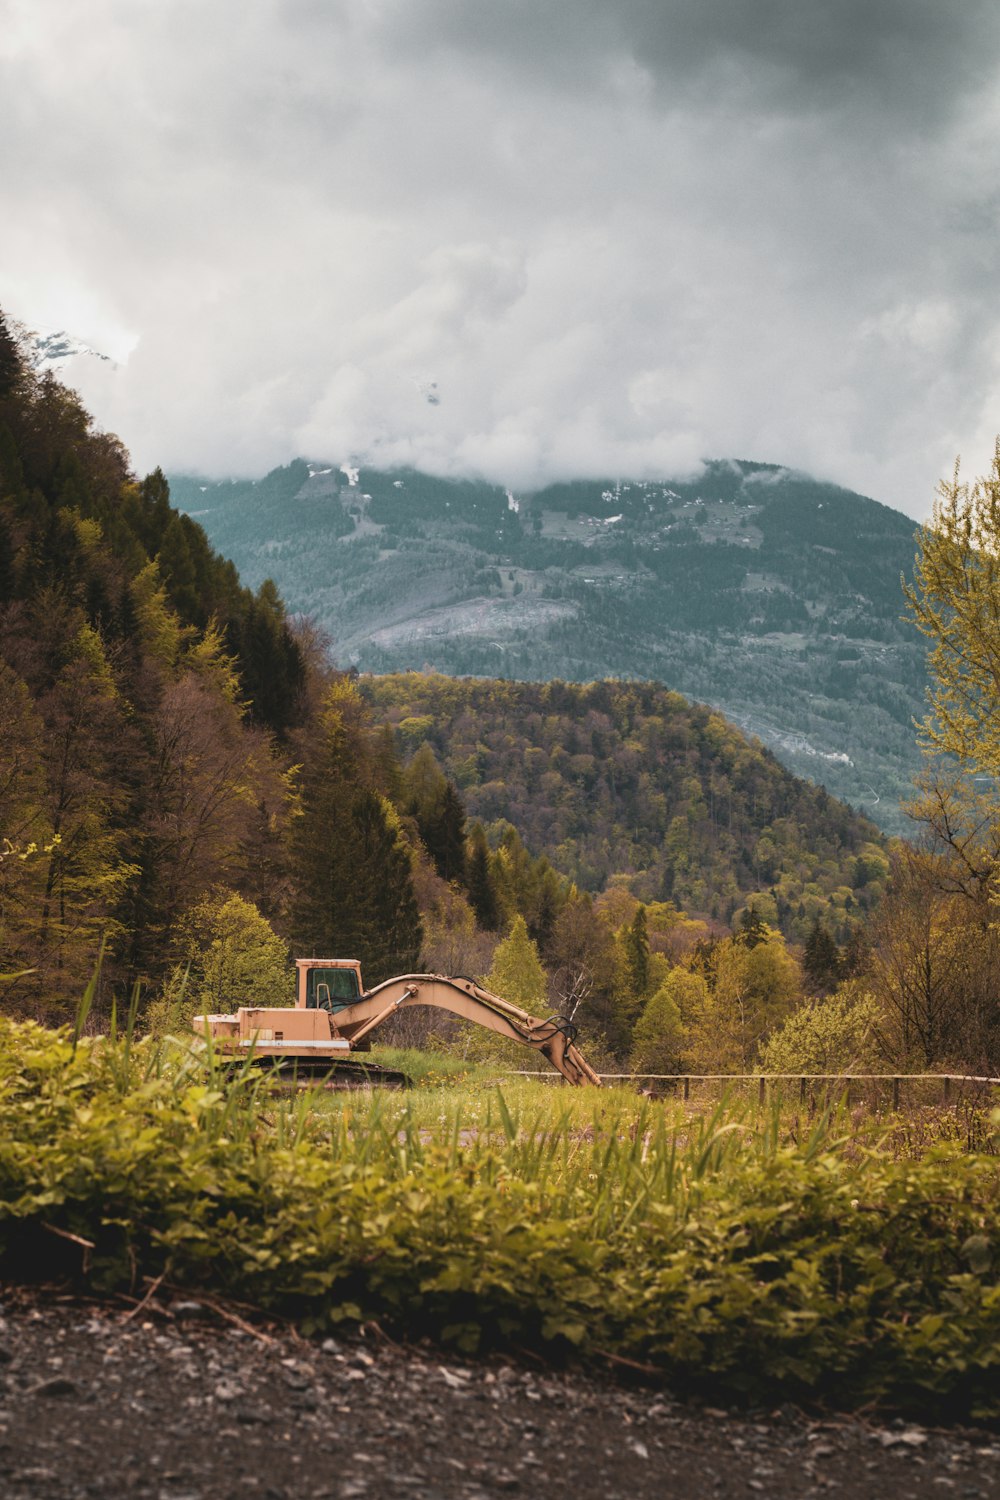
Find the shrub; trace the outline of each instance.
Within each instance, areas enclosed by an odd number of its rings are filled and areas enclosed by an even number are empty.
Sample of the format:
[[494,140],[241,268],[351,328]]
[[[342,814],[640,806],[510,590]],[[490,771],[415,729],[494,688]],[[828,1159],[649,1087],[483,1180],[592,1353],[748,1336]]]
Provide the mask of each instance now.
[[787,1018],[761,1051],[761,1066],[768,1073],[835,1073],[871,1071],[878,1067],[879,1055],[876,1036],[880,1012],[876,1000],[856,981],[846,981],[832,996],[807,1004]]
[[198,904],[184,920],[182,936],[183,961],[175,968],[160,994],[147,1009],[146,1022],[151,1034],[161,1037],[186,1027],[195,1013],[229,1013],[242,1005],[289,1006],[294,1003],[294,980],[289,965],[287,947],[254,905],[231,891],[220,891]]
[[826,1119],[803,1141],[783,1137],[780,1115],[726,1112],[676,1125],[667,1110],[608,1091],[600,1095],[519,1086],[520,1111],[501,1095],[426,1091],[408,1099],[274,1100],[247,1069],[228,1079],[194,1046],[90,1040],[0,1020],[0,1274],[49,1278],[56,1274],[139,1297],[150,1279],[235,1297],[297,1319],[307,1334],[349,1319],[376,1318],[411,1337],[427,1336],[468,1349],[505,1347],[601,1362],[610,1352],[720,1399],[886,1402],[915,1413],[1000,1416],[1000,1289],[995,1274],[1000,1232],[1000,1187],[995,1161],[938,1149],[919,1160],[896,1161],[855,1139],[843,1150],[844,1120]]

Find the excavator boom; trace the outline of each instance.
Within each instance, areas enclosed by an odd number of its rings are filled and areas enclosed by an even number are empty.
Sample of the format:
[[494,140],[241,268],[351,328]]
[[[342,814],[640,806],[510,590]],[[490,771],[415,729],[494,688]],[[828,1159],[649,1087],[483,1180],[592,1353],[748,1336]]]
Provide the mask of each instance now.
[[355,1003],[336,1012],[333,1018],[337,1031],[350,1042],[358,1041],[400,1008],[423,1005],[443,1010],[520,1042],[538,1051],[573,1085],[600,1085],[600,1080],[574,1044],[575,1028],[562,1017],[539,1019],[467,978],[427,974],[413,974],[390,979],[375,987]]

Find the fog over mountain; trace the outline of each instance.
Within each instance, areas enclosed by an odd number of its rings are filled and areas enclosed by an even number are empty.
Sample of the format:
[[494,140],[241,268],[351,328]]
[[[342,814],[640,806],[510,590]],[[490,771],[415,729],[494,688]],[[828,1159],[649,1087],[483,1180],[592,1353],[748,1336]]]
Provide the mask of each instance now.
[[689,474],[714,453],[761,454],[862,491],[919,516],[959,450],[973,471],[985,464],[997,420],[995,250],[999,11],[978,0],[947,10],[929,0],[832,0],[818,8],[777,0],[748,7],[735,0],[555,0],[542,7],[511,0],[480,7],[453,0],[277,0],[268,6],[172,4],[11,0],[0,39],[0,124],[6,141],[0,302],[32,327],[68,331],[121,366],[81,360],[71,375],[102,422],[121,433],[141,466],[254,476],[299,454],[341,453],[384,469],[401,464],[526,488],[569,476]]

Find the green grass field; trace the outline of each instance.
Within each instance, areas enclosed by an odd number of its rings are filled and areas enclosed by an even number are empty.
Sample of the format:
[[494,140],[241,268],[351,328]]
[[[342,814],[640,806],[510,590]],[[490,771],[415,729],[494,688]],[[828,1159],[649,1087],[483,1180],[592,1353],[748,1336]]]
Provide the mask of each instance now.
[[0,1020],[0,1273],[57,1280],[140,1298],[156,1279],[294,1318],[307,1333],[372,1318],[396,1337],[426,1337],[470,1351],[499,1349],[643,1370],[718,1399],[814,1401],[853,1406],[874,1402],[914,1412],[1000,1417],[1000,1169],[991,1151],[970,1154],[947,1124],[860,1123],[845,1110],[800,1119],[778,1104],[724,1103],[702,1114],[619,1090],[572,1090],[453,1065],[382,1053],[423,1080],[407,1093],[276,1095],[259,1075],[224,1076],[195,1048],[131,1040],[84,1040]]

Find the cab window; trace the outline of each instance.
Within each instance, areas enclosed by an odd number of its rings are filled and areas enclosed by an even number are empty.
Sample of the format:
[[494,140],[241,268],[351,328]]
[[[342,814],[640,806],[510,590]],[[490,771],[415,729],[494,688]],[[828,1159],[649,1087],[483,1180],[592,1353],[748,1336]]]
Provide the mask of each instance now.
[[357,973],[352,969],[333,969],[315,968],[307,972],[306,1008],[318,1008],[334,1011],[342,1009],[356,1001],[359,996]]

